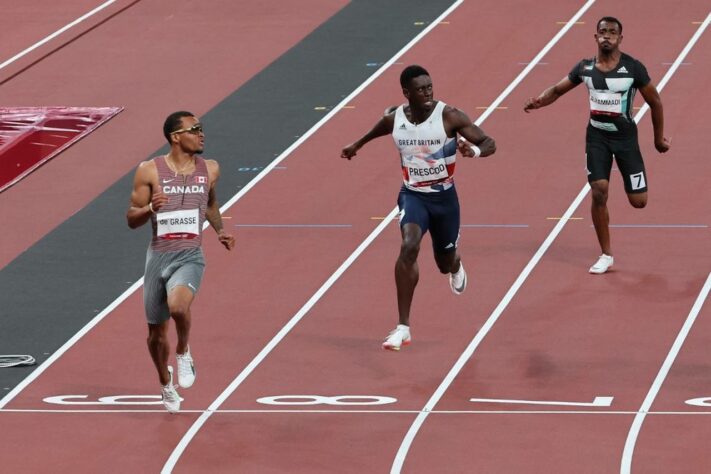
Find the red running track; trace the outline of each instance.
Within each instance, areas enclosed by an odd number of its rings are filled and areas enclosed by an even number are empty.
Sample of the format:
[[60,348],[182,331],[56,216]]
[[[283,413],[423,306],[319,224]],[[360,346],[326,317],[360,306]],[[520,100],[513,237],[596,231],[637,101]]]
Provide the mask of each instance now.
[[[423,246],[420,281],[413,306],[413,345],[397,354],[381,352],[378,341],[396,321],[392,267],[399,243],[397,227],[393,222],[367,249],[198,431],[177,463],[176,472],[388,472],[408,428],[548,234],[583,186],[584,93],[577,89],[552,107],[527,116],[519,110],[524,100],[560,78],[581,57],[594,53],[591,24],[611,10],[625,22],[625,50],[643,60],[657,83],[698,26],[691,23],[708,15],[699,1],[668,9],[668,5],[623,5],[598,2],[581,18],[586,24],[574,27],[501,105],[482,127],[498,141],[499,152],[489,160],[461,161],[457,172],[463,224],[525,224],[529,227],[463,228],[461,251],[471,277],[471,286],[461,298],[451,296],[445,277],[437,274],[427,242]],[[200,374],[196,387],[182,391],[186,413],[174,416],[139,405],[136,412],[108,406],[77,406],[79,413],[11,412],[52,407],[40,400],[48,396],[84,394],[91,400],[110,395],[155,393],[154,375],[137,328],[143,327],[140,294],[133,294],[0,412],[3,425],[2,459],[13,469],[93,471],[101,469],[158,471],[189,427],[377,225],[373,218],[393,209],[398,185],[397,159],[387,138],[367,146],[352,163],[337,159],[339,148],[368,127],[385,105],[400,102],[396,68],[391,68],[324,126],[287,159],[288,169],[269,175],[226,213],[238,224],[352,224],[350,228],[238,228],[240,247],[230,259],[209,240],[206,247],[209,270],[194,309],[196,320],[192,342]],[[618,472],[629,428],[709,272],[707,228],[612,228],[617,260],[615,271],[600,278],[585,272],[598,253],[585,202],[546,253],[419,430],[405,460],[404,472]],[[509,2],[464,3],[399,61],[424,63],[433,75],[437,96],[477,116],[476,108],[489,105],[528,62],[583,3],[562,10]],[[701,205],[708,198],[702,136],[708,102],[703,86],[709,75],[708,53],[711,43],[706,33],[662,93],[673,150],[661,158],[652,149],[649,116],[640,123],[640,140],[652,183],[649,208],[637,212],[626,205],[619,179],[612,182],[612,224],[707,224]],[[708,468],[704,439],[708,408],[688,406],[685,400],[707,396],[706,360],[708,310],[704,308],[657,398],[652,411],[686,411],[697,415],[649,415],[643,425],[633,461],[634,472],[702,472]],[[355,407],[346,405],[276,406],[256,402],[260,398],[286,395],[393,397],[396,403]],[[590,402],[597,396],[615,397],[608,408],[470,402],[469,398],[578,402]],[[464,50],[475,60],[454,62],[444,48],[462,41],[462,33],[482,11],[493,20],[481,23]],[[46,447],[39,456],[26,456],[29,443]],[[313,180],[315,172],[329,180]]]
[[[0,269],[84,206],[164,144],[161,137],[149,131],[146,124],[162,123],[167,113],[175,108],[177,100],[183,108],[202,115],[258,73],[345,5],[345,1],[308,0],[304,2],[263,1],[242,9],[236,18],[233,0],[212,0],[208,9],[198,2],[169,3],[140,1],[109,21],[56,52],[0,87],[0,102],[5,106],[121,106],[126,109],[106,126],[62,153],[60,162],[48,163],[2,194],[0,222],[22,222],[23,226],[6,226],[0,238]],[[16,21],[2,29],[10,37],[23,39],[25,45],[7,51],[2,57],[13,55],[96,7],[97,3],[63,1],[35,7],[30,15],[17,3],[9,17],[0,18],[0,28],[7,18],[33,18],[33,22]],[[121,0],[0,72],[0,82],[42,55],[89,30],[113,12],[135,1]],[[199,88],[194,85],[195,79],[184,73],[188,57],[191,71],[212,71],[200,77]],[[249,44],[249,54],[235,54],[235,44]],[[55,15],[54,8],[60,4],[72,15]],[[83,185],[76,186],[76,174],[80,169]],[[53,203],[52,213],[44,211],[48,201]],[[288,25],[274,34],[274,25]]]

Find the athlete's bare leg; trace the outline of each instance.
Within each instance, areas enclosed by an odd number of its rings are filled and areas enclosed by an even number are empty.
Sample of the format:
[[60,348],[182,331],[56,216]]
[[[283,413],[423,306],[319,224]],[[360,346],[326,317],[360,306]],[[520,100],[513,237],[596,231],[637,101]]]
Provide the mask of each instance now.
[[419,270],[417,262],[422,236],[422,232],[420,228],[417,224],[409,223],[402,226],[401,230],[402,238],[400,253],[395,266],[395,277],[397,290],[397,294],[399,318],[399,323],[405,325],[409,325],[409,320],[410,310],[415,288],[419,278]]
[[630,203],[633,207],[638,208],[642,208],[646,207],[648,194],[646,191],[641,193],[628,193],[627,196]]
[[167,335],[169,324],[169,320],[159,324],[148,324],[148,336],[147,341],[149,352],[158,372],[159,378],[161,385],[167,385],[171,379],[167,368],[169,355],[169,347]]
[[455,273],[459,271],[461,262],[461,259],[458,251],[452,251],[454,252],[440,253],[435,253],[434,255],[436,263],[440,272],[443,274]]
[[597,180],[590,183],[592,191],[592,198],[591,213],[592,219],[600,246],[603,254],[612,256],[610,243],[609,222],[609,214],[607,206],[609,180]]
[[185,286],[179,285],[172,289],[168,296],[168,305],[171,318],[175,321],[178,340],[176,350],[176,354],[184,354],[187,350],[189,341],[189,337],[191,325],[191,317],[190,306],[193,300],[194,295],[191,289]]

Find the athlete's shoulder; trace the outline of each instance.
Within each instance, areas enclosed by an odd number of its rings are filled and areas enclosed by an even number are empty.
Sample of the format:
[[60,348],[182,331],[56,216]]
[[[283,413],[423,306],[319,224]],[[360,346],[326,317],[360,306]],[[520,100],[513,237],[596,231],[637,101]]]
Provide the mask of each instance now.
[[213,174],[218,173],[220,169],[219,162],[213,159],[207,159],[201,158],[204,162],[207,169],[209,173]]
[[639,60],[626,53],[622,53],[620,60],[620,65],[626,68],[634,77],[638,87],[645,85],[651,80],[644,64]]
[[137,168],[137,172],[149,173],[157,171],[157,167],[156,160],[158,157],[140,162]]
[[569,80],[574,83],[579,84],[582,80],[582,76],[591,76],[596,60],[593,56],[593,58],[584,58],[575,64],[571,70],[568,75]]

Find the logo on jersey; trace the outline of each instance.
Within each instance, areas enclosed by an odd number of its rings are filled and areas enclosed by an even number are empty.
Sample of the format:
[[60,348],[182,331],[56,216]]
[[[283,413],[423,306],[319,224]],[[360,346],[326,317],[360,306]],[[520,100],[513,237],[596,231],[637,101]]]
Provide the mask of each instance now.
[[399,130],[406,130],[407,128],[405,124],[403,122],[399,128]]
[[166,194],[196,194],[205,192],[204,186],[200,185],[188,185],[184,186],[163,186],[163,192]]
[[623,66],[621,67],[615,72],[620,73],[626,73],[624,74],[628,73],[627,69]]
[[206,184],[207,182],[207,177],[203,176],[196,176],[195,178],[195,182],[199,184]]

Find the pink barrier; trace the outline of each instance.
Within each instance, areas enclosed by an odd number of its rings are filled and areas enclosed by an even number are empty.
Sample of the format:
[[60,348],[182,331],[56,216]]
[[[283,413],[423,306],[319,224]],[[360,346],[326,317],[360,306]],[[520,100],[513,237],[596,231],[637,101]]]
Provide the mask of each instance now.
[[5,190],[82,138],[123,110],[123,107],[24,107],[4,108],[0,107],[0,192]]

